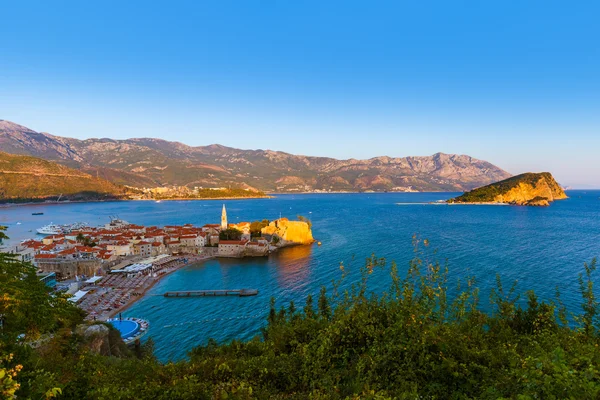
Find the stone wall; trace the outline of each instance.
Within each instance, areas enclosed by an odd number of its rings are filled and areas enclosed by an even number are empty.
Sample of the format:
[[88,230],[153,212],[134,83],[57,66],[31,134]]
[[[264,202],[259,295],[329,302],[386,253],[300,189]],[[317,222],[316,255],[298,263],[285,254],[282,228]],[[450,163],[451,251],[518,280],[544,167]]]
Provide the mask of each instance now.
[[72,278],[76,275],[81,275],[92,276],[96,273],[100,272],[102,268],[102,264],[100,260],[38,260],[36,263],[39,268],[44,272],[55,272],[58,278]]

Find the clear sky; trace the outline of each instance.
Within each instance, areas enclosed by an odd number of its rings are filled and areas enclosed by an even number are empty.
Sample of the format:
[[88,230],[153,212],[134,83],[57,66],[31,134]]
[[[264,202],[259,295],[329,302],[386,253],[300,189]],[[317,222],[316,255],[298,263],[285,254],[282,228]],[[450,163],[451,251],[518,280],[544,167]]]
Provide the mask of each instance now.
[[149,1],[36,1],[2,1],[0,14],[0,117],[38,130],[69,137],[158,137],[194,145],[217,143],[240,148],[266,148],[300,154],[348,158],[355,157],[429,155],[439,151],[466,154],[489,161],[513,173],[548,170],[562,183],[578,187],[600,187],[600,3],[596,1],[348,1]]

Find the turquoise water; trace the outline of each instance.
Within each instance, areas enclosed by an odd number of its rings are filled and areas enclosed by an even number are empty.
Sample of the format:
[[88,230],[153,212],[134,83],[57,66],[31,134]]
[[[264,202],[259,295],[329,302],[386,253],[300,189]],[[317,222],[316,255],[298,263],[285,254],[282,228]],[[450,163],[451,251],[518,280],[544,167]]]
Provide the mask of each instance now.
[[[507,281],[518,280],[520,290],[533,289],[542,297],[551,298],[558,286],[567,305],[575,311],[581,301],[577,289],[577,278],[584,262],[600,254],[600,191],[570,191],[570,199],[557,202],[547,208],[483,206],[455,206],[397,203],[423,203],[453,197],[451,193],[282,195],[274,199],[226,201],[230,222],[287,216],[294,218],[299,214],[312,218],[314,237],[323,242],[322,246],[298,247],[286,249],[266,259],[232,260],[214,260],[177,271],[159,282],[149,293],[160,294],[170,290],[223,289],[251,288],[260,290],[255,297],[183,298],[166,299],[159,296],[147,296],[124,312],[122,316],[143,318],[151,322],[148,336],[154,339],[158,356],[163,360],[183,358],[194,345],[205,343],[211,337],[221,341],[250,338],[258,333],[263,325],[270,297],[275,296],[279,305],[293,300],[301,308],[308,293],[317,294],[321,285],[331,286],[331,281],[340,277],[340,261],[345,263],[349,283],[358,279],[358,268],[371,253],[397,262],[404,272],[413,254],[411,239],[414,234],[429,240],[440,261],[447,259],[452,283],[459,277],[475,276],[482,291],[482,305],[486,305],[490,288],[494,285],[497,272]],[[33,236],[29,231],[50,222],[61,223],[84,221],[94,225],[107,222],[110,215],[115,215],[134,223],[150,225],[219,223],[222,201],[181,201],[177,202],[121,202],[34,206],[0,209],[0,224],[9,225],[9,235],[21,239]],[[387,289],[390,280],[385,273],[372,274],[370,285],[375,292]],[[44,216],[32,216],[31,212],[44,212]]]

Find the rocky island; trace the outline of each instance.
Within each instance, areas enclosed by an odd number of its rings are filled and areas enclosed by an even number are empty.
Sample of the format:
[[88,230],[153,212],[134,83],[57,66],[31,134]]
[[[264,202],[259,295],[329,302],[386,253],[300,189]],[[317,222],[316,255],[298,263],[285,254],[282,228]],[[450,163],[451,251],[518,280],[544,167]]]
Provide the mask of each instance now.
[[261,233],[265,236],[277,236],[277,247],[283,247],[293,245],[302,245],[311,244],[315,241],[312,235],[311,227],[311,223],[299,215],[299,221],[291,221],[285,217],[271,222],[265,227],[261,229]]
[[450,204],[456,203],[491,204],[505,204],[527,206],[547,206],[555,200],[566,199],[567,197],[562,187],[558,184],[550,173],[546,172],[540,173],[526,173],[519,175],[479,188],[473,190],[455,198],[448,200]]

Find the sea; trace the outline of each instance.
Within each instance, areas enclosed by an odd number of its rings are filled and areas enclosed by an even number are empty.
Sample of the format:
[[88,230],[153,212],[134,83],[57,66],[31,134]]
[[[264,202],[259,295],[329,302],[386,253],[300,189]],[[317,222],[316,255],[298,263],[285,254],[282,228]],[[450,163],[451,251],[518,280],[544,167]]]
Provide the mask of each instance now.
[[[480,290],[481,308],[493,312],[488,297],[499,275],[506,288],[514,283],[519,294],[533,289],[541,299],[553,299],[558,287],[563,301],[572,312],[578,312],[581,306],[578,279],[585,263],[600,255],[600,191],[568,191],[569,199],[558,201],[546,208],[484,205],[437,205],[429,203],[454,197],[456,193],[289,194],[269,199],[190,201],[146,201],[46,204],[0,208],[0,225],[7,225],[11,243],[36,236],[35,229],[52,222],[59,224],[86,222],[91,225],[106,224],[112,216],[140,225],[162,225],[219,223],[222,205],[226,205],[229,222],[235,222],[303,216],[311,220],[314,238],[322,243],[283,249],[267,258],[235,259],[215,259],[180,269],[161,280],[140,300],[123,312],[123,317],[139,317],[149,321],[150,329],[145,338],[153,338],[157,357],[164,361],[185,359],[192,347],[205,344],[212,338],[219,342],[249,340],[260,333],[265,324],[271,297],[275,298],[277,307],[287,306],[291,300],[300,309],[310,293],[316,298],[322,285],[331,293],[335,281],[341,290],[360,280],[360,270],[368,257],[385,258],[388,268],[378,269],[368,277],[369,291],[382,293],[390,287],[389,265],[395,261],[402,276],[406,273],[411,259],[415,258],[415,238],[425,259],[447,265],[449,272],[449,285],[455,288],[458,281],[472,276]],[[237,289],[258,289],[259,295],[251,297],[164,298],[160,295],[169,290]],[[42,216],[33,216],[33,212],[44,212]]]

